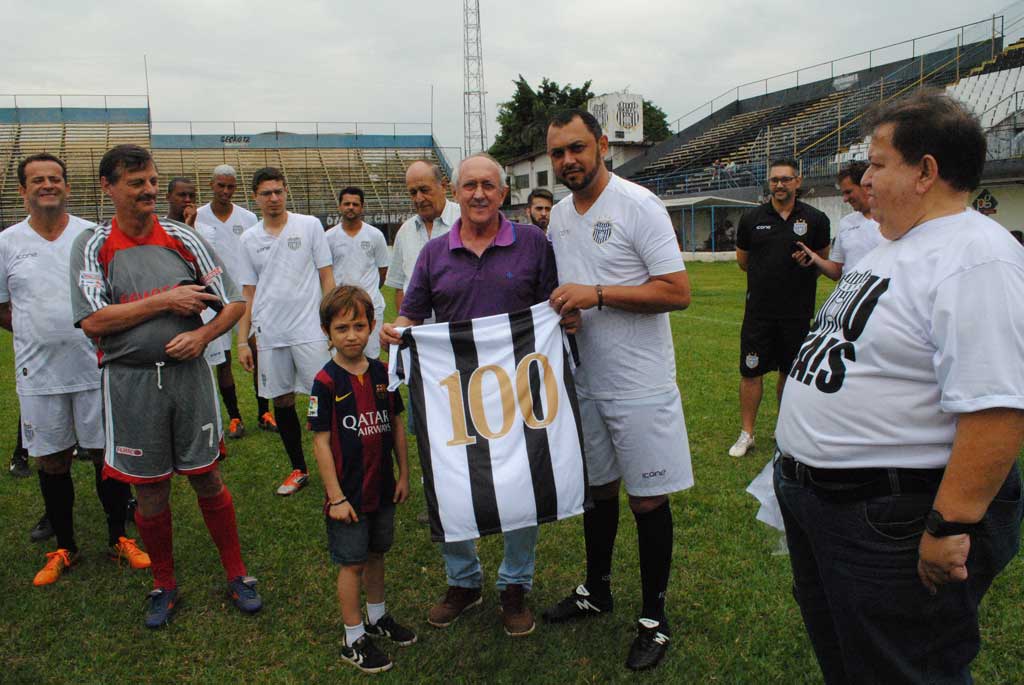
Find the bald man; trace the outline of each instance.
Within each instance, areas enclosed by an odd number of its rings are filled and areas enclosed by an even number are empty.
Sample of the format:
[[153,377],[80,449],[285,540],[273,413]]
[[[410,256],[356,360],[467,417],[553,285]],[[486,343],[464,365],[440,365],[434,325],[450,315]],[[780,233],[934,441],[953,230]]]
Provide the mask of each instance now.
[[406,170],[406,183],[416,213],[404,222],[395,236],[392,257],[384,284],[395,289],[395,310],[400,312],[406,287],[412,275],[418,256],[429,239],[446,234],[460,216],[460,206],[446,199],[447,183],[439,166],[425,161],[416,161]]

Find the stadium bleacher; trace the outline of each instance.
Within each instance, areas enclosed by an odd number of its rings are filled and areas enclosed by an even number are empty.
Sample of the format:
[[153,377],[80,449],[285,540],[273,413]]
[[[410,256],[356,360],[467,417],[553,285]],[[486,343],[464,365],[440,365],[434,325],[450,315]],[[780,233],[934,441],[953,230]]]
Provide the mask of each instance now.
[[662,143],[656,153],[623,165],[618,171],[662,196],[702,193],[723,188],[758,186],[765,175],[768,160],[780,157],[795,157],[801,161],[805,178],[831,178],[846,159],[863,155],[862,135],[858,123],[865,112],[876,103],[894,98],[920,87],[950,87],[959,98],[969,100],[988,128],[1016,112],[1017,98],[1009,97],[1024,85],[1024,39],[998,52],[994,59],[990,59],[995,46],[990,40],[943,50],[833,78],[805,84],[776,93],[740,100],[675,135],[674,143]]
[[[248,182],[253,172],[264,165],[281,167],[289,181],[289,205],[294,211],[316,215],[329,225],[335,221],[337,191],[350,184],[362,187],[366,194],[366,220],[384,229],[394,228],[412,212],[404,180],[405,169],[416,159],[427,159],[438,164],[450,175],[449,163],[431,135],[321,135],[274,132],[252,135],[152,135],[149,110],[144,108],[0,108],[0,228],[24,219],[24,205],[18,193],[17,164],[25,156],[46,150],[66,160],[72,191],[69,212],[97,222],[109,217],[111,205],[98,186],[97,171],[99,160],[109,147],[127,142],[151,149],[163,182],[180,175],[196,182],[200,204],[209,201],[208,175],[216,165],[227,163],[237,168],[240,182],[234,202],[254,209]],[[167,211],[163,196],[158,203],[158,212]],[[232,131],[231,123],[226,123],[224,131]]]

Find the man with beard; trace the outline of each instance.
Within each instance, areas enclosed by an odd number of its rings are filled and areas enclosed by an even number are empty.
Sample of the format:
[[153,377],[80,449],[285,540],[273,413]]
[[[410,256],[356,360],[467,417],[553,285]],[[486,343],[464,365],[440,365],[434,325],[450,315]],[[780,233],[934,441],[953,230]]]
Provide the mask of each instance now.
[[341,215],[341,223],[327,230],[325,236],[332,255],[335,285],[356,285],[369,294],[374,306],[373,316],[374,326],[364,352],[369,357],[375,359],[380,355],[379,333],[383,322],[385,303],[380,290],[390,263],[390,255],[385,237],[379,229],[363,221],[364,193],[361,188],[350,186],[339,191],[339,211]]
[[549,224],[551,211],[553,204],[553,195],[549,190],[542,188],[536,188],[528,195],[527,210],[527,215],[531,223],[546,232]]
[[551,294],[549,303],[563,315],[583,311],[577,337],[580,361],[575,378],[593,508],[585,513],[586,579],[567,597],[544,613],[545,620],[555,623],[596,616],[612,611],[611,564],[619,517],[620,482],[624,482],[629,504],[636,522],[643,603],[636,634],[625,664],[634,671],[657,667],[668,649],[671,634],[664,606],[672,560],[673,524],[668,495],[692,487],[693,479],[685,420],[676,378],[675,355],[668,312],[686,308],[690,301],[690,286],[670,219],[662,202],[648,190],[610,173],[603,163],[609,144],[597,120],[586,110],[570,110],[554,117],[548,127],[547,148],[556,177],[573,192],[552,209],[549,235],[557,262],[559,285]]
[[786,376],[802,341],[806,337],[814,311],[817,273],[798,240],[825,260],[829,251],[830,224],[826,214],[796,199],[802,181],[798,162],[790,158],[772,161],[769,170],[770,201],[745,213],[739,223],[736,242],[737,264],[747,275],[746,303],[741,333],[740,364],[740,389],[741,433],[729,450],[729,456],[742,457],[755,445],[754,433],[757,414],[763,393],[763,375],[774,370],[778,370],[777,399],[781,400]]

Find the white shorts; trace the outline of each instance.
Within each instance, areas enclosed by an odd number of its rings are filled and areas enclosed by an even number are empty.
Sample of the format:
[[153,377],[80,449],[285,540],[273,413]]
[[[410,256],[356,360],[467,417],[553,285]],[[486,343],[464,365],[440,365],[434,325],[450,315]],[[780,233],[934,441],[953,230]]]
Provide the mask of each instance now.
[[101,449],[105,446],[102,412],[102,400],[100,388],[70,393],[47,395],[19,395],[22,420],[21,430],[24,446],[31,457],[47,456],[71,448],[77,443],[83,449]]
[[316,374],[321,370],[330,358],[331,354],[325,341],[318,341],[292,346],[266,349],[258,348],[259,386],[259,397],[270,399],[291,393],[309,394]]
[[211,367],[215,367],[222,364],[226,361],[225,351],[230,351],[231,347],[230,334],[220,337],[208,344],[204,352],[204,358]]
[[628,494],[635,496],[657,496],[688,489],[694,482],[686,427],[678,388],[664,393],[644,398],[615,400],[599,400],[578,398],[585,446],[589,482],[591,486],[600,486],[621,478]]

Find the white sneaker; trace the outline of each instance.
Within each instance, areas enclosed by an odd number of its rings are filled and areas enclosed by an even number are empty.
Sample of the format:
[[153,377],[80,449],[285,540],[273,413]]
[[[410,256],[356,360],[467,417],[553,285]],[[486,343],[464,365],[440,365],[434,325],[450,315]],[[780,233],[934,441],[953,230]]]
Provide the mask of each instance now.
[[728,454],[733,457],[742,457],[746,455],[747,451],[753,448],[755,443],[753,435],[750,434],[742,430],[737,440],[730,448]]

